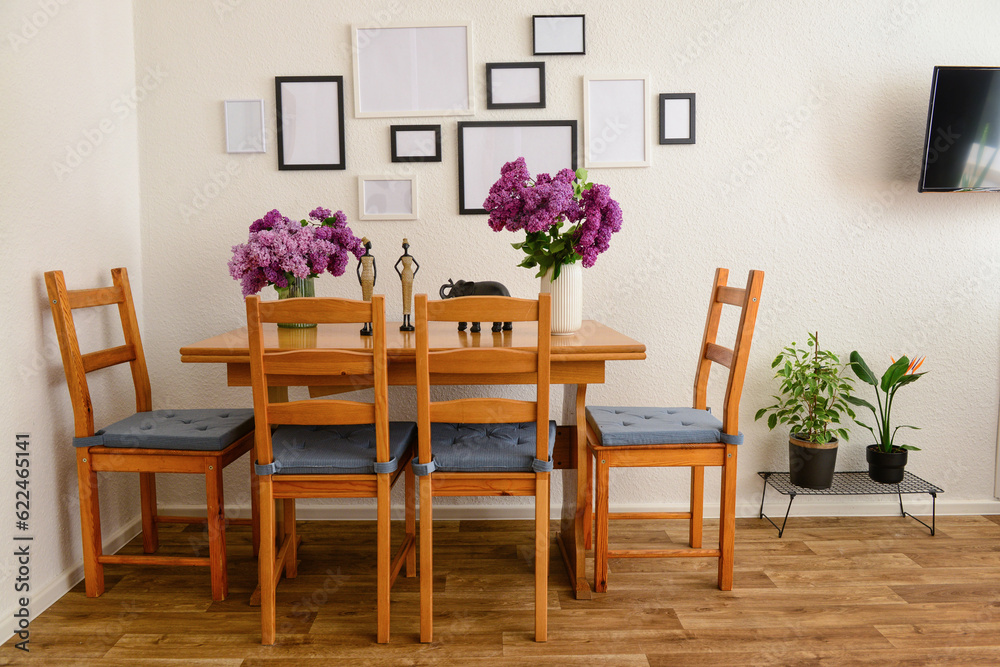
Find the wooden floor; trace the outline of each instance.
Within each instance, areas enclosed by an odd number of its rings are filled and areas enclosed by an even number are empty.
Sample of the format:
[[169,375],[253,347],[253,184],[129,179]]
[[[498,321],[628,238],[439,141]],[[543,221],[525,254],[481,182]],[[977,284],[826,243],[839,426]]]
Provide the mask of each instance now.
[[[82,582],[31,623],[30,656],[14,649],[12,640],[0,649],[0,664],[91,665],[294,665],[301,667],[336,665],[728,665],[1000,665],[1000,516],[938,517],[937,537],[908,518],[792,518],[782,540],[768,523],[752,519],[738,520],[735,587],[731,592],[716,591],[714,559],[612,560],[608,593],[587,601],[573,599],[557,548],[552,550],[549,602],[549,642],[537,645],[532,639],[532,535],[531,522],[487,521],[442,522],[435,527],[435,643],[418,644],[418,580],[400,578],[392,592],[392,642],[375,645],[374,525],[367,522],[300,522],[303,543],[298,578],[278,586],[278,646],[259,646],[259,612],[247,604],[257,576],[246,527],[230,528],[229,600],[212,603],[207,569],[108,566],[108,590],[102,598],[86,599]],[[686,532],[680,521],[666,527],[621,520],[612,524],[612,545],[644,546],[665,538],[681,544]],[[164,525],[160,549],[186,554],[203,543],[199,526]],[[141,540],[134,540],[125,550],[140,551]]]

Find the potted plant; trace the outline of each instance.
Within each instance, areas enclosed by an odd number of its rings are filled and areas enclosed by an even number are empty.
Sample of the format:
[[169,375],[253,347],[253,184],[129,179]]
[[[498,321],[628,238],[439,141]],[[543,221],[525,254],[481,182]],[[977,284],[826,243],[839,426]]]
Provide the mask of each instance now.
[[768,427],[773,430],[779,423],[790,426],[789,445],[789,461],[791,482],[798,486],[815,489],[825,489],[831,487],[835,468],[839,436],[846,441],[850,438],[847,430],[839,425],[842,412],[853,418],[854,414],[847,402],[853,389],[851,379],[845,376],[846,367],[833,352],[819,348],[818,333],[808,335],[807,348],[799,348],[795,342],[781,351],[772,363],[772,368],[778,368],[774,378],[781,378],[780,395],[774,397],[776,404],[760,409],[755,415],[757,421],[769,412]]
[[873,481],[884,483],[897,483],[903,480],[908,450],[920,450],[912,445],[897,445],[894,441],[897,431],[902,428],[920,430],[916,426],[907,425],[891,426],[891,409],[896,392],[902,387],[915,381],[925,373],[915,373],[923,363],[924,357],[910,361],[906,355],[893,362],[878,380],[858,352],[854,350],[850,356],[850,365],[859,379],[875,388],[877,407],[866,400],[851,396],[848,400],[853,404],[869,408],[875,417],[875,428],[855,419],[857,424],[869,430],[877,441],[866,448],[866,456],[869,466],[869,475]]

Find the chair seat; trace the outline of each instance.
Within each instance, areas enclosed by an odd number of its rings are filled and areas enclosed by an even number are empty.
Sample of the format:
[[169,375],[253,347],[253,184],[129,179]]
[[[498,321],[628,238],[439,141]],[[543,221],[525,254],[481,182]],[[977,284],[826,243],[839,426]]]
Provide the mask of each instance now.
[[[431,448],[436,470],[444,472],[533,472],[536,450],[536,422],[491,424],[432,423],[431,428]],[[552,458],[556,433],[556,421],[549,421],[548,459]]]
[[[375,425],[278,426],[272,434],[272,442],[274,461],[273,472],[278,475],[309,474],[371,474],[377,472],[395,472],[398,460],[416,440],[416,424],[412,422],[389,422],[389,451],[391,466],[382,465],[376,470]],[[258,466],[259,475],[269,473],[260,471],[267,466]]]
[[137,413],[97,431],[93,437],[73,438],[73,444],[77,447],[102,446],[110,447],[200,451],[221,451],[254,429],[254,414],[252,409],[191,409],[187,410],[159,410]]
[[641,446],[671,444],[689,444],[723,442],[729,444],[741,444],[743,435],[731,436],[722,432],[723,424],[708,411],[691,408],[624,407],[588,406],[586,412],[587,422],[598,435],[602,446]]

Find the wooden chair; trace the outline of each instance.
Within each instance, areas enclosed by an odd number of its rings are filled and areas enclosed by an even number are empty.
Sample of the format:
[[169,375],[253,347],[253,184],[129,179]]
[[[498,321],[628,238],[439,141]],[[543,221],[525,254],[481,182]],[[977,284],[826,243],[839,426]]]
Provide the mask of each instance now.
[[[713,557],[719,559],[718,588],[731,591],[733,582],[737,449],[743,438],[738,429],[739,407],[764,274],[760,271],[751,271],[745,288],[727,287],[728,270],[720,268],[716,272],[695,381],[693,408],[587,407],[587,447],[596,460],[595,591],[607,592],[608,558],[657,557]],[[677,513],[609,513],[609,469],[617,467],[663,467],[668,466],[691,467],[690,511]],[[689,549],[608,550],[608,531],[610,518],[626,519],[647,518],[689,520]],[[702,548],[704,466],[721,466],[722,472],[719,549]],[[708,410],[706,395],[710,371],[713,362],[729,368],[721,422]],[[739,306],[741,312],[735,346],[731,349],[715,344],[723,305]],[[593,461],[587,456],[588,478]]]
[[[227,519],[224,514],[223,468],[253,448],[253,410],[152,410],[151,389],[126,268],[112,269],[113,286],[90,289],[67,290],[62,271],[45,272],[45,280],[74,413],[86,594],[94,598],[104,593],[104,564],[127,564],[208,566],[211,571],[212,600],[223,600],[227,594],[225,525],[230,524],[256,524],[256,494],[252,492],[252,520]],[[139,472],[143,543],[144,555],[106,555],[102,550],[97,472]],[[136,400],[136,414],[95,432],[87,373],[126,362],[130,364]],[[205,475],[207,496],[207,519],[157,515],[155,473],[188,473]],[[73,313],[78,309],[117,304],[124,337],[124,345],[84,354],[80,350]],[[210,556],[175,557],[158,555],[158,523],[207,523]],[[256,488],[256,476],[251,465],[251,488]],[[259,543],[255,527],[253,534],[255,554]]]
[[[411,422],[388,422],[386,331],[383,295],[375,295],[370,302],[328,298],[302,298],[263,302],[256,296],[247,297],[247,320],[256,425],[256,456],[260,495],[261,546],[259,561],[263,645],[276,643],[276,587],[283,570],[287,578],[295,578],[297,538],[294,523],[294,498],[376,498],[377,642],[388,643],[390,631],[389,592],[405,560],[407,576],[415,576],[415,484],[410,464],[417,426]],[[315,348],[272,350],[264,349],[263,323],[296,322],[351,324],[349,338],[357,337],[358,349]],[[322,384],[322,376],[356,377],[359,386],[374,386],[374,402],[310,399],[288,402],[269,400],[268,386]],[[406,503],[406,537],[390,563],[390,490],[401,475],[405,477]],[[276,547],[275,499],[285,499],[285,528]],[[372,322],[373,337],[362,342],[355,324]]]
[[[549,551],[549,484],[556,425],[549,418],[551,295],[540,293],[538,301],[501,297],[466,297],[429,302],[426,294],[416,295],[416,379],[418,406],[418,458],[413,467],[420,481],[420,641],[433,641],[433,614],[432,497],[439,496],[535,496],[535,641],[547,640],[547,586]],[[470,348],[430,351],[434,344],[428,323],[467,321],[537,322],[537,345],[530,349],[490,347],[491,333],[473,334]],[[434,402],[430,400],[431,376],[438,376],[438,383],[457,384],[532,384],[537,386],[536,401],[489,398],[468,398]]]

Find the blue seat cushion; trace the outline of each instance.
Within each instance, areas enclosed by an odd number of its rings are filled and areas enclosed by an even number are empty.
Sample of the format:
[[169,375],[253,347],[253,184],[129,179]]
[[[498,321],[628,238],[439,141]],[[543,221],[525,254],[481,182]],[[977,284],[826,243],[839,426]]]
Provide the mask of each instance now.
[[159,410],[137,413],[97,431],[94,436],[85,438],[74,438],[74,446],[80,447],[95,446],[201,451],[221,451],[254,429],[254,414],[252,409],[191,409],[187,410]]
[[708,411],[689,408],[627,407],[588,406],[586,410],[587,421],[600,438],[602,446],[623,446],[725,442],[729,444],[742,444],[742,435],[732,436],[722,433],[723,424]]
[[[536,422],[489,424],[431,423],[431,448],[436,471],[446,472],[532,472],[536,453]],[[556,421],[549,422],[548,460],[552,458],[556,433]]]
[[[376,446],[375,425],[368,425],[278,426],[272,434],[272,450],[275,463],[274,474],[370,474],[376,472]],[[389,422],[389,458],[398,461],[416,440],[417,426],[412,422]],[[392,470],[380,468],[379,472],[392,472],[397,467],[394,463]]]

